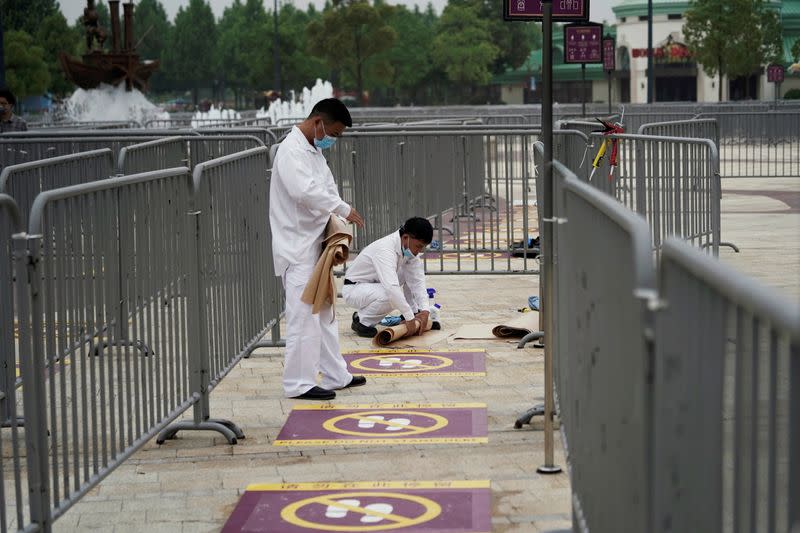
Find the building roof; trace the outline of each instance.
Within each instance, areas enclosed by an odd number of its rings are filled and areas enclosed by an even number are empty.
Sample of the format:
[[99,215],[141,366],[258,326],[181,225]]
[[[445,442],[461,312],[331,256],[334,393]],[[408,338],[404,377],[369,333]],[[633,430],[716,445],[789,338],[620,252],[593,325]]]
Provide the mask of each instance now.
[[[619,19],[625,17],[642,16],[647,15],[648,4],[647,0],[620,0],[612,9],[615,15]],[[653,0],[652,2],[654,15],[667,14],[682,14],[689,8],[689,0]]]

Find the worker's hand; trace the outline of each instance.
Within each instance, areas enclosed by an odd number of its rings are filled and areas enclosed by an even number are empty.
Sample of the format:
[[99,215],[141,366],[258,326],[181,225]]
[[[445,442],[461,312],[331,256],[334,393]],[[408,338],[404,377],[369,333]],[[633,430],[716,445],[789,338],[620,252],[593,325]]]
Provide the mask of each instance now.
[[430,314],[429,311],[421,311],[415,315],[415,319],[420,321],[420,329],[419,334],[424,333],[427,329],[427,322],[428,324]]
[[364,227],[364,219],[357,210],[352,206],[350,212],[346,219],[346,220],[355,224],[360,227]]
[[420,325],[420,321],[416,318],[412,319],[403,321],[401,324],[406,326],[408,332],[408,336],[413,336],[421,333]]

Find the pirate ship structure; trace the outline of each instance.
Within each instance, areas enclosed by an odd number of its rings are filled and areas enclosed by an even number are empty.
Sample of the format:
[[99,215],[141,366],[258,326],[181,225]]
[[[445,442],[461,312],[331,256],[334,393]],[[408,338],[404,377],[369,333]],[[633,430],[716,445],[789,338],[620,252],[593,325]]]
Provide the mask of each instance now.
[[126,90],[130,91],[135,88],[145,92],[148,87],[148,81],[153,72],[160,66],[158,60],[141,60],[135,49],[133,30],[133,2],[123,3],[124,37],[121,44],[119,39],[123,36],[120,30],[119,11],[120,0],[108,0],[111,22],[111,51],[104,51],[103,47],[107,37],[106,30],[99,25],[99,19],[94,0],[87,0],[87,6],[84,10],[83,21],[86,31],[87,52],[78,60],[65,53],[61,53],[59,57],[63,69],[70,80],[83,89],[92,89],[104,84],[115,86],[124,83]]

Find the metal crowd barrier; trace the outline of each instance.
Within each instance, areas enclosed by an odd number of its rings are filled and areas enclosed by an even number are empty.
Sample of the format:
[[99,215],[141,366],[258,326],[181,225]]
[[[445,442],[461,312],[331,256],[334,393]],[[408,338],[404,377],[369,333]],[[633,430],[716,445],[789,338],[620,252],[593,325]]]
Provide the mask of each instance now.
[[278,141],[272,132],[266,127],[234,127],[204,127],[195,129],[196,134],[207,136],[230,136],[234,135],[243,136],[250,136],[258,138],[266,147]]
[[[27,466],[20,467],[20,454],[14,455],[14,477],[1,485],[17,496],[3,494],[0,519],[21,529],[29,512],[30,531],[51,531],[53,522],[152,437],[163,443],[181,429],[219,430],[232,444],[244,435],[231,421],[211,419],[207,402],[211,391],[239,360],[256,347],[278,343],[258,342],[268,329],[278,336],[282,302],[278,278],[271,273],[269,225],[264,209],[269,205],[268,148],[262,146],[197,165],[193,178],[185,166],[81,184],[40,192],[31,209],[29,233],[25,233],[12,198],[0,194],[0,221],[11,215],[0,251],[0,349],[27,355],[20,359],[24,413],[16,411],[14,374],[4,374],[0,387],[3,417],[12,429],[12,445],[3,451],[22,450],[17,415],[24,414]],[[196,406],[193,420],[173,424],[192,404]],[[18,319],[19,338],[14,345],[14,318]]]
[[407,217],[416,215],[431,218],[435,227],[435,239],[442,244],[442,248],[426,253],[427,272],[495,272],[530,271],[535,263],[526,256],[513,261],[508,249],[514,239],[526,240],[533,228],[528,217],[530,179],[534,172],[531,151],[532,144],[540,132],[531,128],[497,129],[444,129],[393,133],[389,132],[353,131],[343,136],[326,155],[339,184],[343,199],[361,211],[369,222],[366,228],[356,230],[354,250],[396,229]]
[[[721,230],[719,156],[713,140],[624,134],[618,135],[604,135],[594,132],[590,138],[594,143],[580,168],[569,169],[596,188],[616,198],[627,207],[645,217],[651,226],[653,247],[658,250],[666,236],[676,235],[700,247],[708,247],[716,256],[719,246],[729,246],[738,251],[735,245],[721,241]],[[604,141],[616,142],[618,146],[618,165],[613,169],[610,164],[612,147],[608,146],[604,157],[593,175],[592,161]],[[574,165],[575,157],[569,162]]]
[[143,137],[69,137],[65,137],[23,139],[19,138],[0,138],[0,169],[13,165],[41,160],[50,158],[103,149],[110,149],[112,153],[117,154],[122,147],[143,142]]
[[192,169],[199,164],[213,159],[265,145],[257,137],[241,135],[215,136],[202,136],[184,136],[168,137],[125,147],[120,150],[117,167],[119,174],[124,175],[153,170],[158,170],[165,167],[186,166]]
[[225,119],[195,118],[192,116],[185,116],[183,117],[172,117],[168,119],[153,119],[147,120],[144,124],[144,128],[149,129],[186,129],[204,127],[230,127],[251,126],[266,127],[270,125],[270,118],[257,119],[253,118],[247,119]]
[[1,364],[0,371],[0,451],[0,531],[20,531],[33,532],[39,530],[36,524],[28,523],[26,504],[29,487],[24,465],[25,459],[30,457],[26,440],[28,433],[22,429],[23,420],[16,389],[17,354],[15,301],[14,280],[15,276],[11,236],[22,232],[23,222],[14,200],[9,196],[0,193],[0,260],[0,353]]
[[718,148],[719,146],[719,128],[716,119],[695,118],[690,120],[685,120],[661,122],[657,122],[642,124],[638,129],[637,134],[686,138],[692,138],[711,139]]
[[556,329],[553,350],[559,409],[565,445],[568,454],[577,521],[596,531],[648,531],[648,501],[644,493],[649,479],[650,413],[646,388],[650,367],[647,305],[640,297],[654,292],[655,284],[650,233],[645,221],[608,196],[578,179],[556,160],[554,166],[555,195],[554,217],[560,220],[555,226],[555,301],[553,306]]
[[95,150],[60,156],[7,166],[0,172],[0,193],[6,193],[14,198],[20,210],[23,220],[27,220],[30,208],[38,194],[43,191],[108,178],[113,175],[113,154],[109,148]]
[[717,119],[720,134],[721,172],[724,177],[800,177],[800,110],[791,107],[772,112],[705,112],[697,117]]
[[[555,328],[553,346],[558,409],[573,493],[573,530],[582,532],[755,531],[791,531],[800,526],[800,456],[793,452],[800,447],[800,307],[675,237],[663,242],[657,279],[651,248],[651,231],[644,219],[578,178],[558,161],[554,161],[554,298]],[[536,144],[537,163],[543,156],[542,145]]]
[[27,283],[18,283],[19,351],[30,356],[21,358],[26,436],[31,442],[28,457],[31,520],[49,531],[52,523],[135,451],[200,398],[189,387],[191,357],[195,357],[196,330],[187,321],[187,314],[194,306],[185,287],[192,272],[189,249],[193,241],[186,233],[190,180],[187,168],[176,168],[72,186],[40,193],[31,210],[29,233],[16,238],[18,272],[26,272]]
[[795,532],[800,525],[800,332],[800,307],[786,297],[672,238],[663,245],[659,273],[659,300],[655,317],[655,335],[653,437],[654,508],[651,532],[703,531],[711,533],[729,531]]
[[282,302],[271,260],[271,236],[266,213],[269,202],[269,183],[266,177],[268,166],[268,148],[260,147],[199,164],[193,171],[194,190],[191,208],[192,231],[196,233],[196,248],[189,257],[198,270],[197,283],[190,289],[197,294],[196,304],[191,310],[190,323],[198,323],[197,335],[198,339],[196,361],[200,366],[192,365],[191,388],[201,399],[195,404],[193,421],[180,421],[165,429],[158,437],[159,443],[174,437],[181,430],[215,430],[221,432],[232,445],[245,435],[233,422],[210,418],[209,394],[231,369],[257,345],[264,346],[260,339],[279,322]]
[[183,137],[168,137],[124,147],[119,151],[117,169],[118,175],[128,175],[155,170],[184,166],[189,167],[189,158],[187,140]]

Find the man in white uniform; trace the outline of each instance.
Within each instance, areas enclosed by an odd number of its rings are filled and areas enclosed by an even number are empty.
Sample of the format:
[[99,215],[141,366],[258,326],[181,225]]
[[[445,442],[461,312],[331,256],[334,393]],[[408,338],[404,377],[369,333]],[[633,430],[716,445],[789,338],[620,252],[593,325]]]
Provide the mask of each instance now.
[[429,221],[419,217],[412,217],[399,230],[373,242],[364,248],[347,268],[342,294],[346,302],[357,309],[353,316],[351,328],[361,337],[374,337],[377,333],[375,326],[391,311],[398,310],[410,332],[424,332],[429,318],[429,308],[423,261],[420,257],[421,252],[432,241],[433,229]]
[[[346,107],[339,99],[329,98],[316,103],[307,119],[295,126],[280,144],[273,164],[270,188],[270,215],[273,255],[276,274],[281,276],[286,297],[286,345],[283,384],[286,397],[319,400],[335,399],[334,389],[363,385],[367,379],[349,374],[339,348],[338,327],[331,306],[326,306],[317,314],[313,314],[311,305],[301,302],[301,295],[312,274],[316,262],[320,255],[323,235],[331,213],[335,213],[362,227],[363,219],[357,211],[340,198],[333,176],[321,151],[330,147],[353,122]],[[321,383],[317,386],[317,377],[321,373]]]

